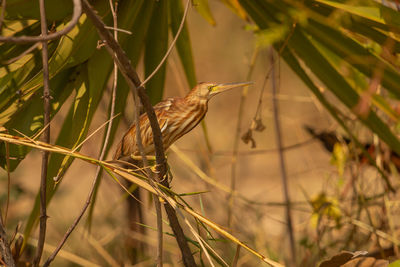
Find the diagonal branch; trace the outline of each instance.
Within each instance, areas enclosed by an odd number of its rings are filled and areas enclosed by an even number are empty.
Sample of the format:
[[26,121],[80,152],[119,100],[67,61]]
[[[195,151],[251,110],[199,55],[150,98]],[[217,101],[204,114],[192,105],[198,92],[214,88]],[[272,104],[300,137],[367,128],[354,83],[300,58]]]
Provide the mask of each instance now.
[[[113,58],[118,67],[125,78],[130,88],[132,88],[138,95],[143,105],[149,119],[153,134],[153,142],[155,146],[156,161],[158,168],[159,181],[163,181],[163,185],[169,187],[167,179],[163,179],[167,171],[166,162],[163,146],[161,132],[154,110],[135,70],[131,65],[129,60],[125,53],[113,37],[111,33],[106,29],[104,24],[87,1],[86,0],[82,0],[82,7],[87,16],[92,22],[96,28],[101,38],[108,44],[105,46],[107,50]],[[165,206],[170,222],[171,227],[176,235],[177,241],[181,249],[183,256],[185,266],[196,266],[195,262],[187,243],[185,236],[176,216],[174,208],[167,203]],[[84,208],[79,217],[75,220],[74,225],[78,223],[86,209]],[[52,256],[53,260],[58,251],[55,251]],[[92,195],[92,190],[88,199],[89,203]],[[50,258],[49,259],[44,266],[48,266]],[[60,250],[63,244],[60,244],[59,248]],[[62,240],[65,242],[67,237]]]

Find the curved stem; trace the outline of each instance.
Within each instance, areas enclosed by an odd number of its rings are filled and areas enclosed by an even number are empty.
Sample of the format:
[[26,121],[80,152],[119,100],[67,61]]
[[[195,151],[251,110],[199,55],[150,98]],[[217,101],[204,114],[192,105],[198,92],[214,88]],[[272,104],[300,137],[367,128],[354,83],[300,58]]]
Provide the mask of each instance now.
[[72,30],[76,25],[79,21],[82,11],[82,7],[81,0],[73,0],[74,7],[73,10],[73,14],[71,20],[66,27],[61,30],[58,32],[47,35],[35,36],[21,36],[15,37],[16,36],[11,36],[3,37],[5,36],[0,36],[0,42],[20,43],[41,42],[53,40],[58,38],[66,34]]

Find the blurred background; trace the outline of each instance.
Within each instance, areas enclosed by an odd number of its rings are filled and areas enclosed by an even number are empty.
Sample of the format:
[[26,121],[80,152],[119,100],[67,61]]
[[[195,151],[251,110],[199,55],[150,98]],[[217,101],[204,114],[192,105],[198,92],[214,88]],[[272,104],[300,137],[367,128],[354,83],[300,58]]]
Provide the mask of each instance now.
[[[269,78],[261,97],[261,118],[265,129],[260,132],[253,131],[253,137],[256,144],[254,148],[240,140],[237,159],[232,157],[234,147],[242,89],[239,88],[217,96],[211,100],[205,120],[208,132],[210,146],[208,148],[201,125],[179,140],[168,152],[168,161],[173,178],[171,182],[172,189],[177,193],[204,192],[183,197],[193,208],[231,232],[241,240],[265,256],[282,262],[289,255],[289,242],[285,220],[285,203],[273,117],[271,83]],[[322,219],[314,213],[319,198],[338,206],[338,196],[349,181],[351,174],[347,171],[342,174],[331,153],[305,130],[304,126],[312,127],[318,131],[334,131],[338,128],[334,121],[299,79],[282,60],[276,60],[276,76],[279,86],[278,100],[286,169],[288,180],[299,265],[312,266],[319,260],[339,251],[339,246],[323,243],[318,226]],[[256,45],[253,33],[246,29],[247,22],[237,16],[221,1],[208,1],[217,23],[213,27],[191,7],[187,19],[198,81],[222,83],[246,81]],[[106,260],[101,260],[110,256],[117,261],[124,256],[122,238],[133,233],[126,233],[125,213],[123,192],[118,184],[108,177],[104,177],[99,190],[90,234],[84,219],[70,238],[59,257],[54,261],[54,266],[74,266],[67,259],[75,255],[104,266],[110,263]],[[76,159],[63,179],[63,183],[49,205],[48,235],[46,241],[45,255],[49,255],[49,247],[56,244],[77,215],[85,200],[96,169],[94,166]],[[33,150],[11,176],[12,185],[11,204],[8,214],[10,223],[14,228],[18,223],[23,227],[39,188],[41,152]],[[240,137],[247,132],[255,115],[266,75],[271,67],[268,48],[260,48],[254,64],[254,70],[250,80],[255,82],[248,89],[240,131]],[[183,96],[190,90],[177,54],[174,49],[167,62],[166,83],[164,97]],[[156,245],[155,214],[151,199],[145,194],[145,218],[148,236],[132,235],[147,245],[149,256],[139,266],[152,266],[153,254]],[[229,193],[204,181],[193,168],[184,161],[185,156],[205,173],[219,184],[230,188],[233,164],[235,164],[236,193],[231,204],[228,199]],[[107,159],[111,159],[118,142],[133,120],[133,101],[129,95],[124,121],[120,125],[112,148]],[[181,266],[180,255],[173,237],[166,236],[166,266]],[[93,132],[108,119],[109,90],[95,115],[89,132]],[[98,157],[104,128],[86,142],[81,151],[85,155]],[[218,239],[218,235],[214,234],[215,240],[210,242],[224,258],[233,259],[237,246]],[[357,170],[364,173],[367,189],[378,192],[383,186],[375,181],[376,172],[364,166]],[[256,257],[241,249],[237,266],[258,266],[262,265]],[[56,136],[66,115],[68,104],[53,118],[52,137]],[[0,169],[0,190],[1,202],[5,203],[7,184],[6,171]],[[374,249],[377,244],[373,241],[363,249]],[[139,62],[138,71],[143,80],[143,65]],[[327,238],[333,238],[340,233],[332,231]],[[232,220],[228,223],[228,212],[232,212]],[[364,134],[367,141],[371,137]],[[172,232],[166,227],[165,232]],[[327,97],[333,99],[328,92]]]

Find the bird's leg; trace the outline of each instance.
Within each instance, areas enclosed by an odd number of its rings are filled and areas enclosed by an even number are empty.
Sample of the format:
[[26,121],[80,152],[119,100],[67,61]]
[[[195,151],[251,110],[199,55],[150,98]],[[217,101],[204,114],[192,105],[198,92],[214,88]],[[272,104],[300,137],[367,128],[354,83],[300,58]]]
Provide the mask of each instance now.
[[168,183],[171,183],[173,178],[173,176],[169,165],[167,162],[167,174],[166,172],[165,176],[168,176],[163,179],[168,178]]
[[[147,155],[145,156],[149,163],[150,170],[154,173],[158,173],[156,161],[156,157],[153,155]],[[131,158],[135,161],[141,161],[143,157],[135,155],[131,155]],[[164,179],[167,178],[168,174],[164,174],[166,175],[162,178]],[[167,156],[165,156],[165,157],[167,161]]]

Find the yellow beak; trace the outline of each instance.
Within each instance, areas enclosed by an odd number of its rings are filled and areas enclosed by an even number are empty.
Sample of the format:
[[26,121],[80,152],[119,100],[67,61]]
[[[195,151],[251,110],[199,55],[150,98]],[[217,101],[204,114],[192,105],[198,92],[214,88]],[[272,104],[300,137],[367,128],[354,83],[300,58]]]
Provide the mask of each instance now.
[[235,88],[239,87],[248,86],[254,83],[252,82],[242,82],[240,83],[231,83],[219,84],[213,87],[210,93],[210,95],[214,95],[222,92],[225,91]]

